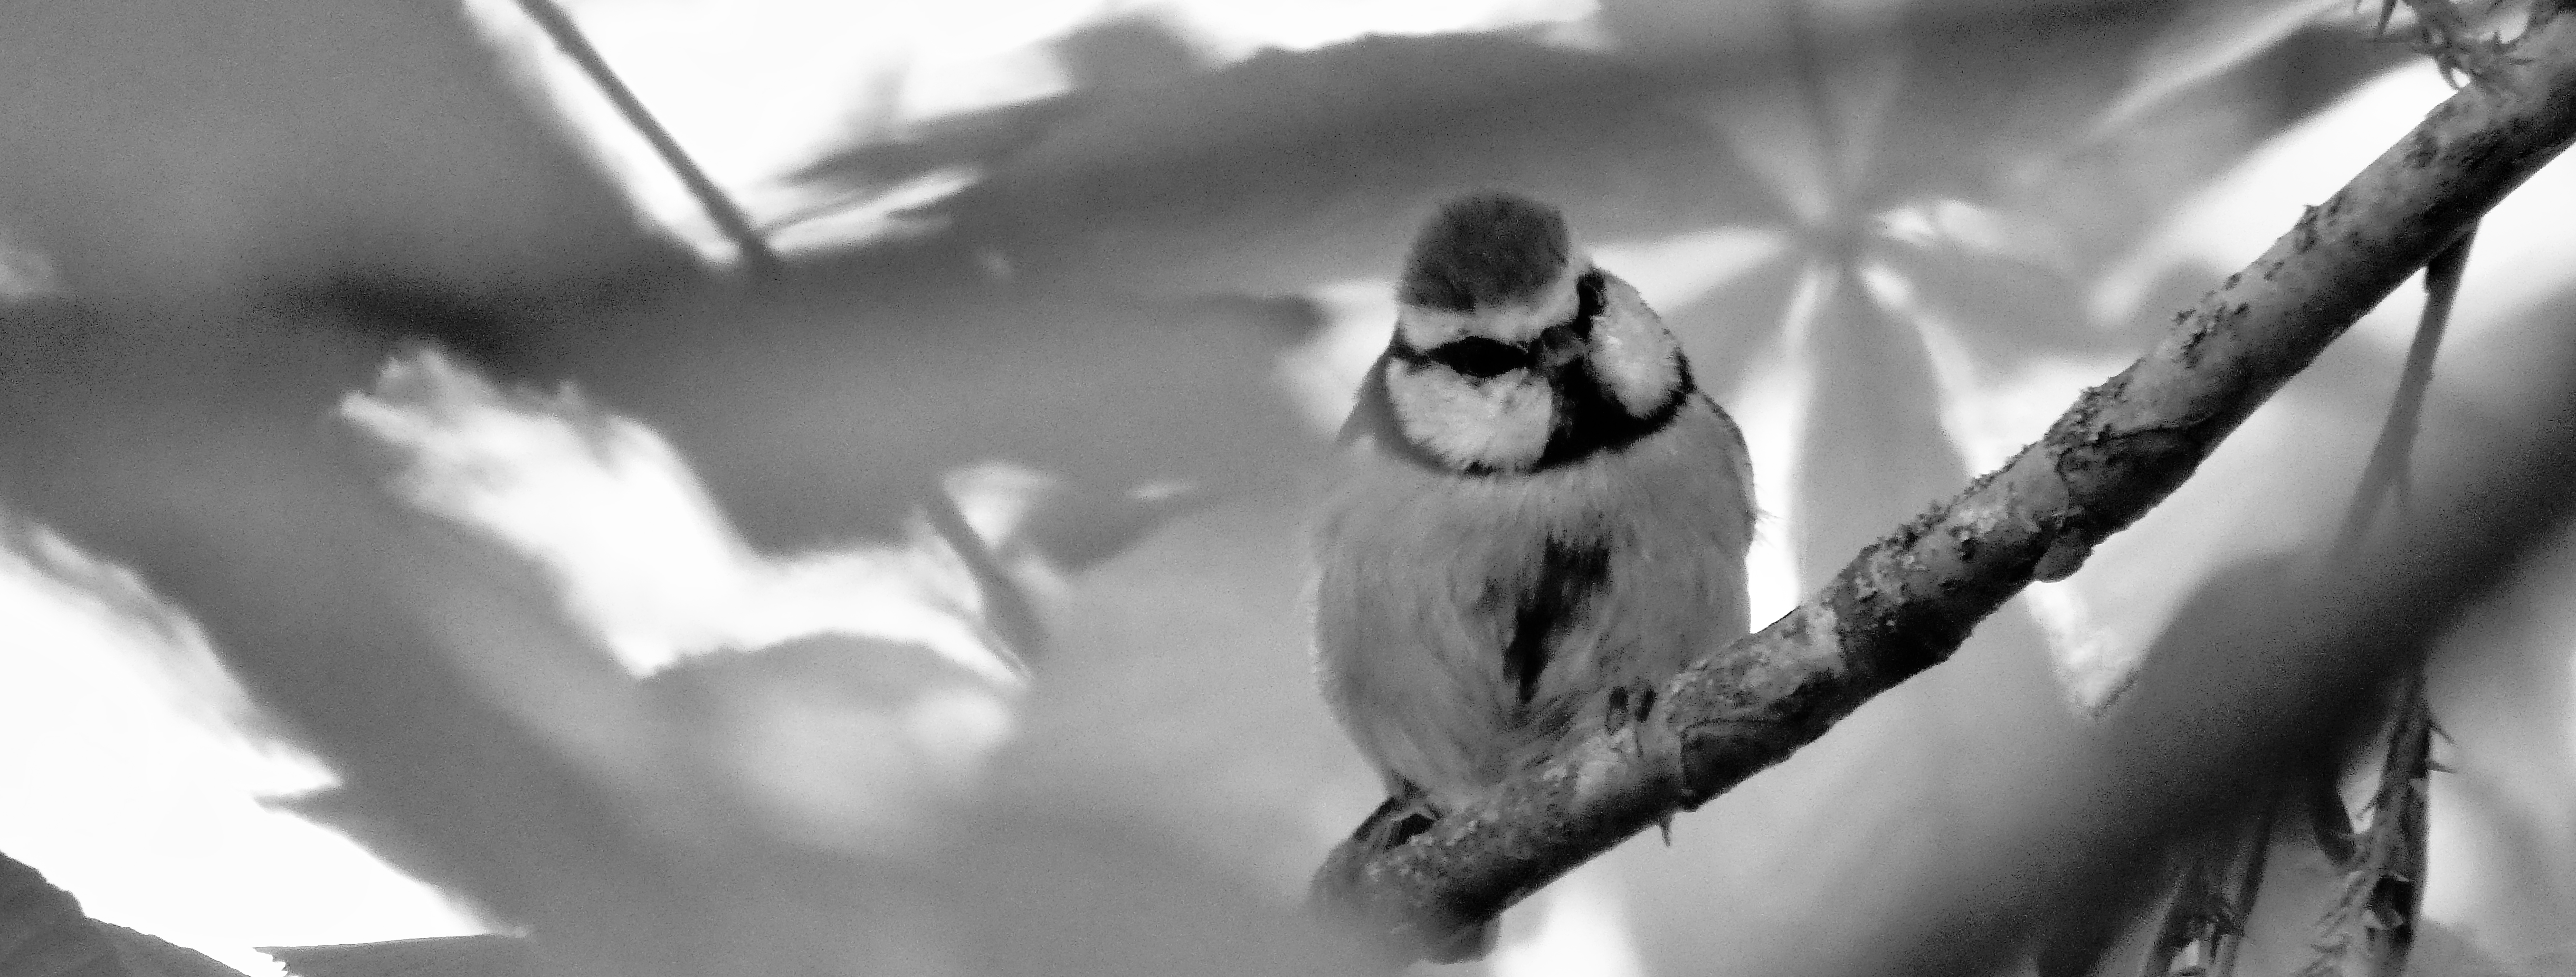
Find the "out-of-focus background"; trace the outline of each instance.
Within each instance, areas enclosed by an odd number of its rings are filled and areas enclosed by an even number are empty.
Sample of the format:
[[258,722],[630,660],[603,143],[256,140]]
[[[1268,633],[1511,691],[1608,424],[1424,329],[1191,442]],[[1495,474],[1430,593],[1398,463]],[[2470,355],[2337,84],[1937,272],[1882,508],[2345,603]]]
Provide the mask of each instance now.
[[[1752,572],[1756,620],[1784,613],[1863,545],[2003,460],[2453,90],[2413,38],[2413,13],[2341,0],[1098,2],[38,0],[0,32],[0,850],[77,899],[80,910],[258,975],[283,972],[266,948],[533,932],[524,966],[550,973],[1098,973],[1331,970],[1341,950],[1286,921],[1317,859],[1380,798],[1309,688],[1299,594],[1309,473],[1392,322],[1391,274],[1413,225],[1446,194],[1502,185],[1561,204],[1596,261],[1638,285],[1752,443],[1763,513]],[[2079,735],[2186,592],[2221,566],[2332,536],[2390,401],[2421,297],[2406,288],[2248,422],[2184,488],[2063,583],[2033,586],[1944,665],[1880,698],[1791,761],[1572,876],[1511,914],[1493,974],[1675,975],[1798,971],[1934,897],[1920,880],[2002,811],[2028,746]],[[2560,557],[2476,614],[2428,671],[2439,742],[2419,974],[2576,974],[2576,627]],[[2416,466],[2439,469],[2478,431],[2529,422],[2532,352],[2576,310],[2576,169],[2554,164],[2485,222],[2430,395]],[[2345,881],[2321,856],[2281,844],[2240,966],[2288,974],[2314,961],[2315,920]]]

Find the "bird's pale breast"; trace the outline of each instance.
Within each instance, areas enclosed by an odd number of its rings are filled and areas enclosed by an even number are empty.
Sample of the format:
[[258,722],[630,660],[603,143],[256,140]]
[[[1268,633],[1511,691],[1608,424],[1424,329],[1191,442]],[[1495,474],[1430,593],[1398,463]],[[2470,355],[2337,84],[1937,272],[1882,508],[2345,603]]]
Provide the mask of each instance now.
[[1317,530],[1316,647],[1319,682],[1346,728],[1400,796],[1410,784],[1444,810],[1527,765],[1544,762],[1564,742],[1601,723],[1604,692],[1662,683],[1689,661],[1746,632],[1744,558],[1753,524],[1740,435],[1715,406],[1696,396],[1668,427],[1616,452],[1526,474],[1465,475],[1440,471],[1377,450],[1365,441],[1347,448]]

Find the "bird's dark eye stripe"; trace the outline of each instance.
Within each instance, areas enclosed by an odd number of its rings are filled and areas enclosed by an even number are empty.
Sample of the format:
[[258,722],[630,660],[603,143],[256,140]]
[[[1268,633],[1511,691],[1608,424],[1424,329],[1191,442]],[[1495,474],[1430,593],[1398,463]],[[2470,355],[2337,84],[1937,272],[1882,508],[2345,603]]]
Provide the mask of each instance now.
[[1527,367],[1534,361],[1532,351],[1526,346],[1506,343],[1485,337],[1466,337],[1435,347],[1427,352],[1428,358],[1467,376],[1483,378],[1497,376],[1515,369]]
[[1606,303],[1604,292],[1605,285],[1601,272],[1595,268],[1577,279],[1578,310],[1574,319],[1569,324],[1578,338],[1588,338],[1595,321],[1603,313]]
[[1605,305],[1602,274],[1594,269],[1577,279],[1578,309],[1566,322],[1549,327],[1527,342],[1509,343],[1486,337],[1465,337],[1425,350],[1414,347],[1399,333],[1389,347],[1390,358],[1416,367],[1435,363],[1463,375],[1481,379],[1535,366],[1543,349],[1579,344],[1588,339]]

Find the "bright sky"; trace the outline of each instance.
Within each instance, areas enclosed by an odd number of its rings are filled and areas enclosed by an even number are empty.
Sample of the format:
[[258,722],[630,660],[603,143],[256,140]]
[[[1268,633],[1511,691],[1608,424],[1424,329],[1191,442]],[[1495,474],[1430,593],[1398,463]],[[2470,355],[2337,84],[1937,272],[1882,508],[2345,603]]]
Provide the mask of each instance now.
[[[338,836],[261,807],[254,798],[328,782],[312,763],[264,745],[225,717],[238,696],[184,626],[129,611],[140,599],[106,602],[0,550],[0,618],[12,628],[0,676],[13,701],[0,712],[0,741],[44,746],[0,751],[0,780],[39,802],[0,805],[0,847],[79,895],[93,914],[189,945],[254,974],[276,971],[253,945],[354,942],[472,931],[464,916]],[[774,180],[818,151],[817,137],[853,115],[870,77],[901,77],[891,124],[1052,92],[1060,84],[1036,45],[1087,19],[1138,6],[1084,0],[860,4],[806,0],[588,0],[571,8],[602,51],[697,159],[757,212],[791,209]],[[523,491],[450,505],[507,532],[551,525],[563,533],[522,545],[552,548],[594,588],[588,600],[604,631],[639,670],[668,658],[678,625],[650,620],[628,557],[584,550],[596,497],[568,486],[606,477],[660,515],[636,523],[675,527],[654,553],[714,549],[733,564],[748,560],[680,462],[639,423],[618,418],[642,439],[630,467],[550,470],[542,425],[484,447],[527,479]],[[2394,74],[2276,142],[2186,211],[2137,257],[2140,273],[2177,260],[2236,264],[2342,177],[2446,91],[2427,69]],[[1587,0],[1451,0],[1394,4],[1364,0],[1276,4],[1192,0],[1160,5],[1221,57],[1242,57],[1263,44],[1307,48],[1370,32],[1418,32],[1581,18]],[[714,253],[723,251],[692,202],[587,87],[533,41],[510,0],[465,0],[591,130],[605,161],[627,180],[643,210]],[[2103,364],[2040,364],[1981,389],[1950,388],[1949,424],[1980,466],[2034,437],[2075,392],[2108,372]],[[1282,363],[1282,378],[1328,427],[1391,318],[1385,281],[1360,281],[1322,290],[1336,327]],[[1655,241],[1598,242],[1597,254],[1658,304],[1674,305],[1719,284],[1778,243],[1742,232],[1715,232]],[[1603,975],[1633,971],[1613,899],[1578,887],[1562,894],[1533,939],[1497,972],[1570,973],[1562,961],[1591,960]],[[1785,516],[1799,370],[1759,378],[1736,408],[1753,446],[1767,510]],[[2503,209],[2482,238],[2480,261],[2538,262],[2569,254],[2564,224],[2532,216],[2576,211],[2576,181],[2558,177],[2528,189],[2550,202]],[[1785,522],[1773,519],[1756,550],[1754,612],[1763,621],[1791,607]],[[2472,297],[2492,312],[2528,301],[2509,282],[2554,280],[2534,267]],[[2062,634],[2082,637],[2083,611],[2062,594],[2045,602]],[[379,435],[404,443],[399,410],[371,415]],[[2106,314],[2127,299],[2116,279],[2095,300]],[[2361,341],[2390,343],[2397,332],[2364,328]],[[2463,339],[2484,318],[2464,302]],[[368,401],[352,400],[352,416],[367,424]],[[770,614],[729,606],[706,614]],[[736,638],[777,624],[764,616]]]

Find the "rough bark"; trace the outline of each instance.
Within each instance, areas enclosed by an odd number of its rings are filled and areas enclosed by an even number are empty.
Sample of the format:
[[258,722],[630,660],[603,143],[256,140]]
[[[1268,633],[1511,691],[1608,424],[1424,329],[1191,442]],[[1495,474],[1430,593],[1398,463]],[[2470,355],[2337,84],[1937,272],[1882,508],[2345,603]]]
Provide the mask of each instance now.
[[1871,545],[1810,600],[1767,628],[1714,652],[1668,686],[1644,721],[1597,737],[1390,850],[1368,851],[1356,836],[1331,853],[1316,878],[1317,903],[1360,920],[1399,955],[1416,955],[1468,924],[1490,917],[1579,864],[1676,811],[1693,809],[1814,740],[1867,699],[1948,658],[1978,623],[2034,579],[2060,579],[2074,571],[2097,542],[2131,523],[2181,484],[2226,435],[2347,328],[2576,137],[2576,16],[2560,13],[2538,22],[2515,46],[2495,82],[2458,92],[2320,206],[2314,206],[2264,254],[2180,316],[2165,337],[2128,368],[2082,395],[2039,441],[1956,496]]

